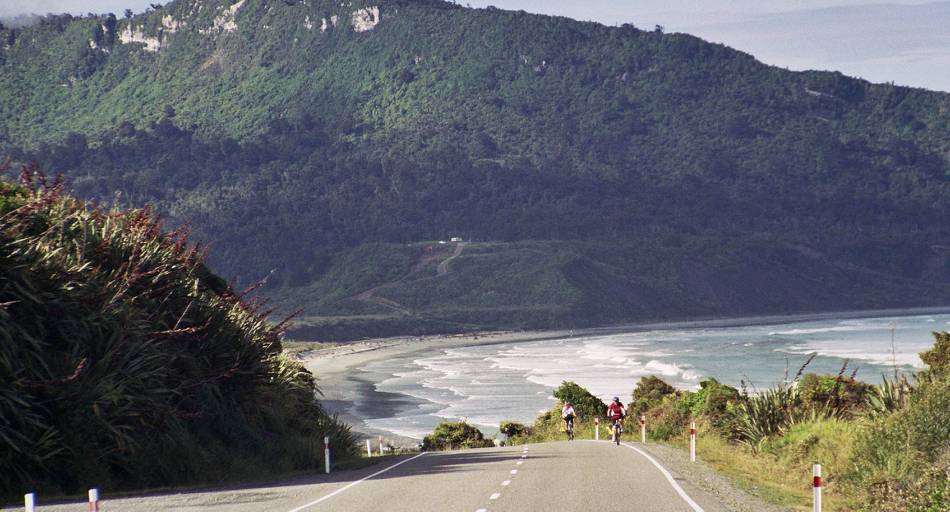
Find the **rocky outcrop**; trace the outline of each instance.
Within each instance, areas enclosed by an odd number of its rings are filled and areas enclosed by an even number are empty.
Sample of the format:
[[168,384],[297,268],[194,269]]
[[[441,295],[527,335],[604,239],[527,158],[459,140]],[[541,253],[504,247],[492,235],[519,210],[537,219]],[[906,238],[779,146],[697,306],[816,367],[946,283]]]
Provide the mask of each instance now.
[[161,49],[162,44],[158,37],[148,37],[144,32],[142,27],[134,27],[130,24],[119,33],[119,41],[124,44],[143,44],[146,51],[153,52],[157,52]]
[[180,29],[187,25],[187,21],[177,20],[172,15],[168,15],[163,17],[161,21],[162,27],[162,31],[166,34],[174,34]]
[[376,6],[373,7],[364,8],[353,12],[351,16],[351,22],[354,32],[364,32],[372,30],[380,23],[380,8]]
[[232,5],[219,15],[215,17],[210,28],[202,30],[199,32],[206,34],[214,32],[233,32],[237,30],[236,16],[245,3],[246,0],[240,0]]

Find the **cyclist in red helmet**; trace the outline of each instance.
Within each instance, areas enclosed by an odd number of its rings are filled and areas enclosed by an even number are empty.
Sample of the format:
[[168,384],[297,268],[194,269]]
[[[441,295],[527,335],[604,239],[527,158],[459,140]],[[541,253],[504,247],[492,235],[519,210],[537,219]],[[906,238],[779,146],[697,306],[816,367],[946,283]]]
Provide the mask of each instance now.
[[626,414],[626,409],[618,397],[613,397],[613,401],[608,405],[607,412],[607,417],[611,423],[611,427],[613,435],[613,440],[618,446],[620,443],[620,435],[622,432],[622,421]]

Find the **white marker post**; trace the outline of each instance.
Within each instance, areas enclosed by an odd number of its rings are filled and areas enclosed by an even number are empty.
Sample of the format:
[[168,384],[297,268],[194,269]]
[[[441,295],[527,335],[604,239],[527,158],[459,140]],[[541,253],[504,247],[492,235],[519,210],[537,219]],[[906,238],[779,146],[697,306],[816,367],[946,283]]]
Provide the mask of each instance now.
[[25,512],[35,512],[35,493],[29,493],[24,495],[25,507]]
[[695,422],[691,422],[690,433],[690,461],[695,463],[696,459],[696,426]]
[[384,453],[383,448],[383,440],[381,436],[379,436],[378,439],[378,444],[379,454],[381,457]]
[[97,488],[93,488],[88,491],[89,506],[88,507],[89,512],[99,512],[99,492]]
[[641,443],[644,444],[646,443],[646,431],[645,429],[646,419],[645,415],[641,415],[639,421],[641,429]]
[[822,494],[821,488],[822,486],[821,465],[816,463],[813,467],[813,477],[814,499],[814,512],[821,512],[822,506],[821,502]]
[[595,418],[594,423],[594,428],[595,440],[599,442],[599,418]]
[[367,454],[368,458],[373,456],[372,450],[371,441],[370,439],[366,439],[366,446]]
[[324,437],[325,449],[325,470],[326,474],[330,474],[330,441],[328,436]]

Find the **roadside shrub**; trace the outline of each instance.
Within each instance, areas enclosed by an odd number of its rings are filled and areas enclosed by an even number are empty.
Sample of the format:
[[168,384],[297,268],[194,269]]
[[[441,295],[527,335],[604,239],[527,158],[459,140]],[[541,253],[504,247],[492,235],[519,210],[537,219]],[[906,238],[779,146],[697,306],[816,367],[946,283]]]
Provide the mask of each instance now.
[[[658,440],[665,441],[677,436],[686,429],[690,418],[688,408],[682,406],[683,402],[676,400],[675,396],[667,396],[663,401],[646,412],[647,420],[647,431],[651,438]],[[639,428],[636,416],[629,415],[626,428]]]
[[868,396],[874,391],[873,386],[857,380],[852,377],[844,377],[840,375],[819,375],[811,373],[805,375],[798,384],[801,399],[804,406],[816,408],[827,408],[839,414],[851,414],[863,408],[867,401]]
[[667,396],[675,394],[677,390],[673,387],[658,377],[654,376],[645,376],[640,379],[635,388],[632,394],[632,401],[628,408],[631,414],[641,414],[645,411],[656,405]]
[[799,392],[797,388],[789,386],[779,386],[767,390],[759,395],[750,396],[737,407],[735,418],[736,422],[736,440],[746,444],[756,450],[771,436],[781,435],[789,425],[793,423],[795,412],[800,406]]
[[864,496],[856,506],[861,510],[941,511],[950,509],[950,378],[946,366],[950,360],[945,357],[950,346],[947,333],[935,333],[935,347],[921,355],[925,362],[936,365],[925,372],[926,376],[910,394],[905,407],[887,416],[878,416],[868,429],[856,448],[854,456],[855,465],[850,477],[855,496]]
[[935,342],[934,346],[929,350],[919,354],[921,359],[928,367],[925,371],[921,373],[922,378],[939,378],[950,374],[950,333],[946,332],[934,332]]
[[422,450],[427,451],[435,451],[459,449],[491,447],[495,445],[493,440],[485,438],[480,430],[464,422],[446,422],[438,424],[433,432],[424,438]]
[[950,496],[947,492],[947,483],[950,478],[950,378],[946,378],[922,384],[912,395],[906,408],[874,422],[858,446],[854,458],[856,462],[853,478],[859,491],[854,494],[867,494],[866,500],[860,504],[863,510],[901,510],[916,511],[947,510],[950,506]]
[[718,426],[726,422],[726,416],[731,406],[738,402],[740,396],[738,390],[730,386],[721,383],[713,378],[701,380],[699,391],[683,393],[683,400],[688,403],[689,414],[694,417],[705,416],[710,419],[714,426]]
[[524,436],[530,434],[530,427],[520,423],[509,421],[504,421],[500,423],[499,431],[508,438]]
[[901,375],[894,381],[890,380],[886,375],[882,375],[882,384],[874,386],[866,397],[865,412],[868,416],[874,418],[886,416],[905,407],[908,401],[913,388],[910,384],[905,376]]
[[[584,388],[571,381],[565,381],[553,392],[553,396],[559,399],[562,403],[570,401],[580,418],[590,418],[604,416],[607,406],[604,402]],[[558,419],[560,412],[558,409]]]

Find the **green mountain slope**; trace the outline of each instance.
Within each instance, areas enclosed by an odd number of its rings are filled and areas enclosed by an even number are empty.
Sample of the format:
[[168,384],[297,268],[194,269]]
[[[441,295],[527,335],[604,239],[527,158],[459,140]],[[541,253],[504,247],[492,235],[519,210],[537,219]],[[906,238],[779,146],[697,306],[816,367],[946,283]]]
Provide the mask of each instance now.
[[[156,11],[127,20],[51,18],[32,28],[1,32],[8,44],[0,53],[0,142],[17,159],[37,157],[81,195],[136,204],[151,202],[177,220],[190,222],[199,238],[215,245],[217,267],[248,282],[266,276],[275,298],[303,303],[316,325],[361,325],[332,332],[341,336],[487,327],[578,325],[676,317],[947,304],[950,300],[950,253],[945,202],[950,186],[950,94],[861,82],[835,73],[795,73],[763,65],[745,54],[682,34],[665,34],[492,9],[472,10],[437,1],[383,1],[367,2],[178,0]],[[449,273],[426,270],[425,242],[454,236],[480,241],[453,261]],[[352,299],[369,292],[375,300]]]

